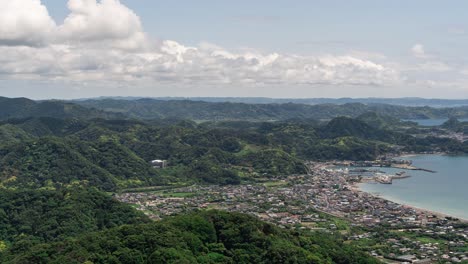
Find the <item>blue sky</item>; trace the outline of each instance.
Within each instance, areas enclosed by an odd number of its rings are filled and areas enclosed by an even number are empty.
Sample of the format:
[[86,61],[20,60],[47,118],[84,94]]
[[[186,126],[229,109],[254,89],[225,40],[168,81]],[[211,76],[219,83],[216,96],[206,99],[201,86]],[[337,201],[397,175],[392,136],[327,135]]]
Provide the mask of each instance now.
[[[411,1],[403,0],[381,1],[370,0],[362,1],[340,1],[336,0],[318,1],[276,1],[266,0],[248,1],[244,0],[230,1],[209,0],[191,1],[172,1],[126,0],[122,2],[133,10],[141,17],[146,31],[155,37],[175,40],[184,44],[195,45],[202,41],[207,41],[229,48],[250,47],[273,51],[312,53],[323,51],[331,52],[354,49],[361,49],[401,56],[405,56],[412,45],[420,42],[435,52],[454,54],[454,48],[459,51],[467,43],[468,37],[455,34],[457,30],[466,30],[468,23],[466,13],[468,1],[425,1],[417,0]],[[63,0],[43,0],[51,15],[58,21],[62,21],[69,12]]]
[[[414,96],[448,98],[468,97],[468,69],[467,52],[468,36],[467,1],[405,1],[401,0],[383,1],[298,1],[220,1],[210,0],[188,1],[106,0],[101,3],[94,0],[70,0],[74,8],[69,9],[63,0],[41,0],[42,5],[56,24],[47,35],[40,35],[33,41],[9,34],[7,29],[3,29],[5,46],[0,52],[10,53],[19,51],[11,42],[29,45],[31,49],[58,55],[65,45],[76,54],[71,59],[56,64],[67,66],[60,68],[55,65],[44,68],[50,60],[39,58],[40,69],[16,66],[12,69],[0,69],[0,95],[65,98],[107,95],[166,96],[259,96],[282,97],[363,97],[372,96],[393,97]],[[30,4],[34,0],[11,0],[18,3],[15,10],[22,6],[32,12],[37,6]],[[75,58],[74,64],[84,64],[83,69],[65,65]],[[16,23],[0,23],[0,46],[2,42],[2,28]],[[147,43],[138,47],[120,46],[124,43]],[[132,65],[125,69],[113,67],[111,61],[116,65]],[[78,27],[76,21],[86,21],[86,27]],[[32,21],[47,21],[45,16]],[[95,54],[110,53],[100,58]],[[30,28],[14,30],[29,32]],[[135,15],[121,19],[127,13]],[[103,52],[96,51],[98,46],[103,48]],[[131,29],[124,23],[135,25]],[[97,19],[95,14],[106,17]],[[113,18],[113,12],[121,12]]]

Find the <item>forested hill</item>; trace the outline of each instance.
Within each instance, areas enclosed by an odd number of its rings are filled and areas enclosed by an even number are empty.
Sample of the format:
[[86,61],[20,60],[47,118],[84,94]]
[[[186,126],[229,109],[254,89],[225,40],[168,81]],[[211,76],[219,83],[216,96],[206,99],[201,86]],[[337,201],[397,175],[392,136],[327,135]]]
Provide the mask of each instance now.
[[[359,248],[344,242],[340,235],[334,235],[317,232],[303,232],[284,230],[247,215],[217,211],[208,211],[178,216],[155,223],[125,225],[98,232],[88,232],[55,242],[43,242],[36,240],[24,238],[10,247],[5,248],[5,243],[0,255],[2,263],[136,263],[243,263],[295,263],[300,264],[315,263],[319,264],[338,263],[379,263],[379,261],[370,257]],[[92,207],[83,201],[83,206]],[[107,213],[106,209],[101,209],[102,213]],[[78,225],[78,221],[71,223]]]
[[16,118],[39,117],[71,118],[81,118],[85,119],[98,118],[121,118],[124,116],[114,113],[107,113],[103,111],[81,106],[73,103],[68,102],[51,100],[49,101],[35,101],[25,98],[12,98],[0,97],[0,120],[12,119]]
[[374,112],[391,116],[402,119],[421,119],[444,118],[454,117],[461,118],[468,117],[468,106],[453,108],[412,107],[380,104],[371,104],[367,105],[362,103],[330,104],[311,105],[290,103],[280,104],[254,104],[223,102],[210,102],[186,100],[176,100],[170,101],[151,99],[125,100],[121,99],[105,99],[99,100],[91,99],[89,100],[74,101],[74,103],[90,108],[93,108],[115,113],[121,113],[133,118],[151,119],[164,118],[180,118],[196,120],[284,120],[296,118],[317,119],[330,119],[340,116],[357,117],[368,112]]
[[[312,120],[295,120],[275,122],[254,122],[236,121],[195,123],[191,121],[174,120],[148,121],[128,120],[82,119],[60,119],[48,117],[17,119],[0,122],[0,187],[9,189],[26,188],[58,189],[64,187],[89,186],[108,191],[137,187],[175,183],[236,184],[261,178],[305,173],[304,160],[330,160],[334,159],[361,160],[375,159],[382,154],[398,151],[441,151],[455,153],[468,153],[468,141],[462,144],[454,139],[430,137],[415,137],[405,131],[418,129],[380,115],[361,115],[362,120],[339,116],[327,123],[318,123]],[[153,169],[148,162],[155,159],[168,160],[170,167],[165,169]],[[388,129],[396,123],[399,130]]]
[[24,98],[10,98],[0,97],[0,120],[17,119],[32,117],[44,117],[90,119],[98,118],[109,119],[126,119],[130,118],[143,119],[165,119],[169,118],[206,121],[223,120],[273,121],[295,119],[309,119],[326,120],[341,116],[356,118],[369,112],[391,116],[398,119],[423,119],[468,118],[468,106],[448,108],[415,107],[381,104],[348,103],[344,104],[320,104],[314,105],[294,103],[279,103],[264,104],[221,102],[211,102],[187,100],[174,100],[170,101],[144,98],[136,100],[114,99],[96,99],[69,101],[48,100],[44,101],[35,101]]
[[[418,110],[381,105],[378,113],[369,113],[369,106],[363,104],[310,106],[293,104],[275,105],[254,105],[226,103],[137,101],[133,108],[121,101],[97,101],[98,111],[91,105],[83,106],[72,103],[56,101],[38,102],[22,98],[16,99],[0,98],[0,263],[328,263],[378,263],[339,233],[310,232],[303,230],[284,230],[246,215],[216,211],[206,211],[172,217],[158,222],[152,222],[130,205],[123,204],[114,199],[109,192],[132,191],[127,189],[164,188],[197,184],[229,185],[264,182],[296,174],[306,174],[304,160],[370,160],[383,154],[401,151],[439,151],[468,153],[468,141],[462,144],[454,139],[430,136],[425,128],[379,113],[383,111],[397,114],[453,114],[455,110],[422,108]],[[309,117],[331,117],[335,115],[353,116],[361,113],[358,118],[336,117],[327,122],[319,122]],[[169,166],[165,168],[154,168],[149,161],[161,158],[168,161]],[[464,124],[452,119],[443,126],[455,130]],[[206,122],[196,122],[190,119],[210,119]],[[252,118],[255,122],[241,121]],[[286,118],[290,120],[268,121]],[[457,109],[458,116],[464,111]]]
[[[213,122],[201,124],[185,120],[154,120],[150,121],[33,117],[0,121],[0,263],[246,263],[379,263],[360,248],[355,246],[338,233],[334,234],[299,230],[284,230],[246,215],[216,211],[207,211],[177,216],[154,223],[133,207],[119,202],[103,191],[115,192],[130,187],[144,187],[158,185],[186,185],[195,183],[210,184],[236,184],[306,172],[301,157],[311,157],[315,155],[344,155],[357,158],[375,154],[376,149],[385,150],[386,144],[382,142],[366,142],[367,132],[380,130],[358,121],[346,134],[332,133],[348,123],[349,119],[338,120],[327,126],[318,125],[316,121],[276,122],[228,122],[220,124]],[[148,161],[157,158],[169,160],[169,168],[163,169],[152,168]]]

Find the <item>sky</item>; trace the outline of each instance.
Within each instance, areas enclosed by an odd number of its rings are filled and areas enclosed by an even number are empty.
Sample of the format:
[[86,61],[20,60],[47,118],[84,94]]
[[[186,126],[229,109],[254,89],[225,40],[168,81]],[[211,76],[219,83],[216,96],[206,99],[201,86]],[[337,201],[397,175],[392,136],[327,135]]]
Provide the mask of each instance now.
[[41,99],[52,98],[62,99],[104,96],[206,96],[300,98],[323,97],[393,97],[468,98],[468,18],[465,14],[468,9],[468,1],[394,0],[315,1],[243,0],[230,1],[224,0],[170,1],[146,0],[0,0],[0,96]]

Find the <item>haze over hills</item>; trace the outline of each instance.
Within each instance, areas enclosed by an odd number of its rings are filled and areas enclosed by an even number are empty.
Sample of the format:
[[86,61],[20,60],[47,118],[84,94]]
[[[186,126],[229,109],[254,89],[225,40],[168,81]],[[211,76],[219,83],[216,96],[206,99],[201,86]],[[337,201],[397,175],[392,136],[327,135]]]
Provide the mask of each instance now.
[[438,108],[423,106],[413,107],[400,105],[352,103],[336,104],[316,104],[286,103],[248,103],[226,102],[212,102],[188,100],[165,100],[148,98],[136,99],[95,99],[68,101],[51,100],[43,101],[35,101],[24,98],[12,98],[0,97],[0,120],[31,117],[75,118],[86,119],[100,118],[111,119],[118,119],[133,118],[149,120],[170,118],[198,120],[237,120],[260,121],[272,121],[294,119],[305,119],[328,120],[336,117],[343,116],[355,118],[369,112],[373,112],[393,117],[399,119],[433,119],[468,118],[468,106]]
[[68,102],[55,100],[37,101],[25,98],[12,98],[0,97],[0,120],[31,117],[44,117],[67,118],[118,118],[123,116],[113,113],[109,113],[99,110],[86,108],[79,105]]
[[92,99],[86,100],[72,101],[78,104],[85,107],[98,109],[109,112],[121,113],[130,117],[147,119],[162,118],[185,118],[197,120],[283,120],[297,118],[320,119],[329,119],[340,116],[356,117],[370,111],[391,116],[402,119],[431,119],[456,117],[457,118],[464,118],[468,117],[468,106],[444,108],[418,107],[414,107],[384,104],[370,104],[356,103],[334,104],[317,104],[313,105],[294,103],[263,103],[259,104],[249,103],[225,102],[211,102],[188,100],[165,100],[146,98],[132,100],[124,99]]
[[468,99],[449,99],[427,98],[414,97],[392,98],[279,98],[257,97],[130,97],[108,96],[101,97],[77,99],[71,101],[77,101],[100,100],[107,99],[126,100],[152,99],[165,101],[182,100],[210,102],[228,102],[254,104],[270,104],[274,103],[281,104],[287,103],[306,104],[314,105],[319,104],[344,104],[351,103],[374,104],[385,104],[407,106],[425,106],[441,108],[442,107],[449,107],[468,106]]

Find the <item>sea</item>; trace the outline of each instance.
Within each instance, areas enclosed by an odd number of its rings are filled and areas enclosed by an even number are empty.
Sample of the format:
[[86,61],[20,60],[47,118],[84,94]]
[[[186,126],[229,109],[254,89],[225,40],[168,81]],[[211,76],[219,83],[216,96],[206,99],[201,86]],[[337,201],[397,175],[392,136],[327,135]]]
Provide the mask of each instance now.
[[[435,173],[420,171],[406,171],[410,178],[394,180],[392,185],[383,184],[365,183],[360,184],[360,190],[378,195],[383,198],[399,203],[441,213],[468,220],[468,156],[434,155],[416,155],[401,157],[404,159],[409,159],[413,161],[413,166],[436,171]],[[387,168],[380,168],[378,169],[390,173],[395,173],[403,170],[400,169]]]

